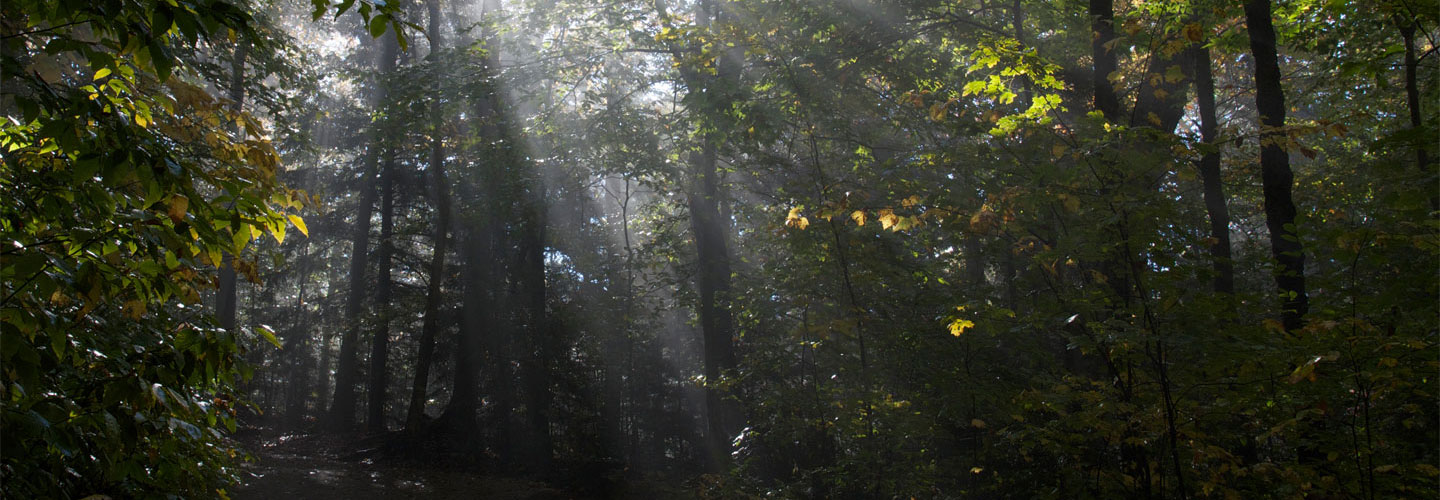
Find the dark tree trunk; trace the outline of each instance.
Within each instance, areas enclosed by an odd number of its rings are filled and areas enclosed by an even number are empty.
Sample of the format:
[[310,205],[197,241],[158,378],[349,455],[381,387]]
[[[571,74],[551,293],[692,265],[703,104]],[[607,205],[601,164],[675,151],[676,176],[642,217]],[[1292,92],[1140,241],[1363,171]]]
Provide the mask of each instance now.
[[627,175],[624,179],[623,196],[620,201],[623,250],[625,254],[624,284],[621,293],[621,315],[618,325],[604,342],[605,372],[602,413],[607,451],[613,459],[629,460],[634,450],[627,450],[629,440],[624,426],[627,397],[626,382],[627,360],[631,349],[630,332],[634,306],[634,253],[630,238],[629,209],[631,194],[630,180]]
[[293,314],[294,322],[290,327],[283,353],[287,362],[284,418],[285,428],[293,430],[301,428],[305,415],[305,407],[310,388],[310,374],[309,370],[312,360],[307,349],[313,338],[305,319],[307,317],[306,288],[311,272],[310,240],[306,239],[302,256],[306,263],[299,267],[297,290]]
[[[1131,114],[1130,124],[1135,127],[1151,127],[1166,134],[1173,133],[1183,116],[1187,100],[1186,91],[1190,80],[1194,78],[1194,66],[1184,52],[1168,55],[1164,47],[1174,42],[1174,38],[1159,36],[1151,43],[1146,72],[1137,91],[1135,106]],[[1149,180],[1158,181],[1158,175]]]
[[[698,267],[695,280],[698,293],[697,315],[700,323],[703,349],[704,373],[707,383],[705,394],[707,417],[707,444],[710,466],[716,471],[728,469],[731,441],[743,423],[742,413],[737,403],[716,387],[724,374],[735,367],[733,344],[734,327],[730,309],[730,258],[727,239],[728,219],[722,217],[722,199],[717,165],[718,145],[723,139],[716,132],[703,136],[701,150],[691,154],[691,184],[687,194],[692,230],[696,244]],[[685,76],[692,93],[701,91],[723,96],[736,80],[740,54],[734,50],[726,50],[717,59],[717,73],[712,77],[691,72]],[[729,16],[716,2],[703,2],[696,16],[700,23],[728,23]],[[703,112],[718,116],[729,106],[722,97]]]
[[368,432],[377,433],[386,431],[384,410],[389,376],[387,364],[391,314],[392,288],[391,274],[393,263],[394,176],[395,172],[393,153],[387,149],[381,173],[381,229],[377,255],[379,266],[377,276],[376,305],[377,319],[371,346],[366,424]]
[[[494,439],[492,445],[496,454],[503,463],[513,463],[515,443],[512,420],[516,404],[516,373],[511,369],[514,331],[512,325],[502,320],[503,316],[500,312],[510,309],[507,294],[495,291],[491,300],[499,303],[485,316],[494,326],[482,342],[477,338],[475,346],[476,359],[484,362],[484,375],[493,387],[490,391],[496,412],[489,425],[493,430]],[[504,240],[504,228],[499,222],[491,222],[486,230],[492,244]],[[487,247],[485,263],[503,269],[507,264],[494,264],[495,253]],[[491,278],[497,282],[503,280]]]
[[[352,430],[355,423],[355,412],[357,404],[356,384],[359,379],[357,354],[364,300],[366,293],[371,218],[377,193],[376,185],[382,147],[380,130],[372,129],[361,192],[352,239],[349,293],[347,297],[344,324],[345,329],[342,335],[333,397],[329,415],[329,428],[333,431],[343,432]],[[377,66],[382,77],[391,73],[395,67],[396,46],[392,43],[382,43],[382,49],[377,59]],[[386,99],[387,93],[383,84],[376,87],[375,106],[381,106]]]
[[1198,166],[1203,185],[1203,196],[1210,224],[1211,252],[1214,273],[1213,288],[1216,292],[1230,294],[1234,292],[1234,277],[1229,228],[1230,219],[1221,176],[1221,158],[1219,150],[1215,95],[1210,53],[1203,41],[1195,44],[1190,50],[1194,70],[1202,144],[1204,150]]
[[[222,328],[232,331],[235,327],[237,311],[237,277],[233,262],[234,257],[227,253],[222,258],[223,262],[219,263],[219,280],[216,301],[218,321]],[[245,94],[244,77],[244,69],[251,43],[248,38],[242,38],[237,44],[233,53],[229,94],[233,111],[238,112],[242,111]],[[243,140],[244,129],[237,122],[232,129],[238,140]]]
[[[695,184],[689,197],[689,206],[698,259],[696,283],[699,296],[698,312],[704,349],[704,373],[708,384],[718,384],[723,374],[734,368],[735,362],[732,343],[733,325],[729,307],[730,291],[730,264],[726,233],[728,224],[719,218],[716,161],[716,151],[713,145],[707,144],[693,156]],[[730,442],[738,428],[738,411],[719,389],[711,386],[706,388],[706,399],[708,410],[708,431],[713,464],[718,467],[728,462]]]
[[[413,433],[418,431],[425,417],[424,410],[428,396],[428,381],[435,350],[435,338],[440,327],[439,315],[442,302],[450,221],[450,193],[445,174],[443,147],[440,130],[441,118],[438,106],[432,106],[431,113],[432,138],[429,162],[432,179],[432,195],[435,206],[435,221],[434,246],[428,269],[429,277],[421,336],[419,342],[416,366],[405,424],[406,431]],[[428,28],[432,56],[441,48],[439,0],[427,0]]]
[[1270,0],[1247,0],[1244,7],[1250,45],[1255,62],[1256,104],[1260,119],[1262,186],[1266,221],[1271,237],[1272,255],[1276,261],[1275,280],[1283,301],[1282,322],[1287,332],[1303,327],[1303,317],[1309,311],[1304,274],[1305,256],[1295,228],[1296,210],[1292,197],[1293,179],[1287,148],[1288,140],[1284,129],[1286,111],[1277,51],[1277,40],[1273,29]]
[[[1415,40],[1416,23],[1412,21],[1403,21],[1400,29],[1405,47],[1404,65],[1405,69],[1405,84],[1411,127],[1418,130],[1423,124],[1423,114],[1418,79],[1418,60],[1416,55]],[[1417,140],[1416,153],[1417,165],[1422,173],[1429,173],[1431,169],[1426,144],[1433,142],[1433,136]],[[1440,198],[1435,195],[1433,191],[1430,199],[1432,211],[1440,209]]]
[[453,394],[450,401],[440,419],[447,432],[458,435],[473,435],[478,429],[475,418],[479,400],[479,370],[481,366],[482,352],[481,343],[487,329],[494,336],[492,327],[495,313],[490,307],[492,281],[489,267],[493,265],[489,228],[476,228],[467,232],[462,240],[461,254],[465,260],[460,274],[463,286],[461,320],[455,343]]
[[1116,54],[1109,45],[1115,38],[1113,6],[1112,0],[1090,0],[1088,12],[1092,22],[1092,48],[1093,68],[1092,79],[1095,109],[1101,111],[1105,118],[1113,122],[1119,119],[1119,100],[1109,79],[1109,75],[1116,71],[1118,67]]
[[[394,248],[393,240],[395,183],[396,171],[393,147],[386,145],[384,149],[381,173],[381,226],[377,254],[379,267],[376,280],[376,320],[375,331],[372,337],[367,392],[368,399],[366,425],[370,433],[381,433],[387,429],[385,408],[389,383],[388,354],[393,293],[392,273]],[[383,52],[398,53],[398,42],[394,36],[385,36]]]
[[553,442],[550,432],[550,409],[552,398],[550,387],[550,366],[554,358],[555,344],[553,325],[546,311],[547,295],[545,279],[545,244],[544,187],[539,185],[530,195],[534,201],[527,202],[524,226],[520,243],[519,282],[525,312],[526,338],[520,343],[526,347],[521,363],[526,400],[526,418],[530,440],[525,457],[533,472],[546,473],[551,469],[553,454]]

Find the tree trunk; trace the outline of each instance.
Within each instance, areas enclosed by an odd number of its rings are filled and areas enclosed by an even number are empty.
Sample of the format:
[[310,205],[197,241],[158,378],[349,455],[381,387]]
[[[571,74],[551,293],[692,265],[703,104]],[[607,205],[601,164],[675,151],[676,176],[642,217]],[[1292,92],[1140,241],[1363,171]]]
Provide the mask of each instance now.
[[395,172],[393,153],[387,148],[381,174],[381,231],[378,251],[379,269],[377,275],[376,308],[377,315],[375,332],[372,338],[369,373],[367,417],[367,430],[372,433],[380,433],[386,430],[384,409],[388,383],[388,373],[387,364],[391,314],[392,286],[391,274],[393,263],[394,176]]
[[[1411,127],[1418,130],[1423,124],[1422,106],[1417,75],[1418,71],[1418,60],[1416,55],[1415,40],[1416,22],[1411,21],[1403,21],[1400,29],[1405,47],[1404,65],[1405,69],[1405,84]],[[1433,136],[1417,140],[1416,152],[1417,166],[1422,173],[1429,173],[1431,169],[1426,144],[1433,142]],[[1435,195],[1433,191],[1430,199],[1432,211],[1440,210],[1440,198]]]
[[[237,278],[233,263],[234,257],[227,253],[222,257],[222,263],[217,263],[219,267],[219,280],[216,305],[219,325],[228,331],[233,331],[235,327],[237,308]],[[233,112],[242,112],[245,94],[244,79],[244,69],[251,43],[248,38],[240,38],[233,53],[231,78],[229,92]],[[243,129],[238,122],[232,127],[232,132],[237,136],[237,140],[242,140]]]
[[1276,261],[1275,280],[1283,301],[1282,323],[1287,332],[1303,327],[1303,317],[1309,311],[1304,274],[1305,256],[1295,228],[1296,210],[1292,197],[1293,177],[1287,150],[1288,139],[1284,129],[1286,112],[1277,52],[1278,48],[1272,20],[1270,0],[1247,0],[1244,7],[1251,48],[1255,63],[1256,103],[1260,121],[1262,186],[1267,226],[1271,236],[1272,255]]
[[526,337],[520,344],[526,347],[521,366],[526,398],[526,418],[531,441],[527,447],[527,461],[533,472],[546,473],[551,469],[553,454],[553,441],[550,435],[550,408],[552,399],[550,387],[550,366],[555,354],[553,325],[546,311],[547,295],[545,279],[545,244],[544,187],[536,180],[537,187],[530,193],[531,201],[527,202],[524,226],[520,244],[519,281],[525,313]]
[[1203,41],[1193,45],[1190,51],[1194,70],[1203,153],[1198,165],[1203,185],[1203,196],[1210,224],[1211,252],[1214,273],[1213,288],[1217,293],[1234,294],[1234,276],[1230,242],[1229,215],[1221,177],[1221,159],[1218,142],[1218,125],[1210,53]]
[[[697,309],[702,336],[707,414],[707,444],[711,468],[718,471],[728,468],[731,442],[742,423],[740,407],[717,388],[723,375],[735,367],[733,348],[733,322],[730,309],[730,258],[727,238],[728,220],[721,217],[721,199],[717,165],[718,145],[723,139],[717,132],[703,135],[701,149],[691,155],[691,184],[687,198],[697,253],[698,267],[695,280],[699,298]],[[720,95],[733,84],[736,74],[737,54],[727,49],[717,59],[717,72],[713,78],[691,72],[687,79],[692,92],[702,91]],[[729,15],[715,2],[702,2],[696,20],[705,25],[727,22]],[[723,97],[703,112],[718,114],[729,107]]]
[[[358,340],[367,286],[366,273],[368,262],[371,217],[376,196],[376,183],[381,153],[381,131],[377,128],[371,130],[370,147],[366,157],[366,164],[352,240],[349,292],[347,298],[344,322],[345,330],[342,336],[333,398],[329,414],[329,430],[341,432],[352,430],[355,423],[355,412],[357,404],[356,384],[358,380]],[[382,77],[391,73],[395,67],[396,46],[391,43],[382,43],[383,47],[377,59],[377,66]],[[374,105],[378,107],[383,104],[387,96],[385,85],[377,85]]]
[[306,288],[311,272],[309,249],[311,242],[307,239],[303,247],[302,257],[305,263],[299,266],[297,293],[292,317],[296,320],[289,326],[285,347],[282,353],[286,359],[286,381],[284,419],[286,429],[295,430],[301,428],[305,414],[305,405],[310,387],[310,374],[308,369],[311,363],[308,348],[313,337],[306,321],[300,318],[307,318]]
[[629,220],[629,206],[631,195],[630,179],[627,175],[624,179],[623,196],[620,200],[621,224],[625,271],[623,288],[620,293],[621,313],[618,325],[604,341],[604,401],[601,411],[604,424],[604,435],[606,451],[613,458],[624,460],[631,458],[626,451],[628,441],[624,424],[624,413],[628,392],[625,388],[626,359],[631,349],[630,333],[634,306],[634,251],[631,244]]
[[717,192],[716,147],[707,143],[700,152],[693,156],[695,184],[689,197],[689,206],[698,259],[696,285],[699,295],[698,313],[704,349],[704,373],[707,381],[706,398],[708,413],[708,429],[712,458],[717,467],[728,463],[730,443],[739,422],[733,422],[738,413],[730,408],[733,404],[725,400],[721,391],[712,385],[719,383],[723,374],[735,367],[732,342],[733,326],[729,308],[730,282],[730,268],[728,247],[726,239],[726,221],[719,219]]
[[459,330],[456,336],[453,391],[450,401],[440,419],[447,432],[459,435],[473,435],[478,429],[475,418],[479,399],[479,370],[481,366],[482,352],[481,340],[487,337],[484,333],[494,322],[495,311],[490,308],[492,280],[489,268],[494,265],[490,237],[491,228],[481,227],[467,231],[462,240],[461,254],[464,260],[461,276],[463,286],[462,307]]
[[1092,47],[1093,69],[1092,78],[1094,101],[1094,108],[1102,112],[1106,119],[1115,122],[1119,119],[1119,101],[1108,76],[1118,69],[1117,57],[1109,45],[1115,38],[1113,6],[1112,0],[1090,0],[1088,12],[1092,22]]
[[[1150,127],[1166,134],[1172,134],[1183,117],[1187,100],[1186,91],[1194,75],[1194,66],[1185,53],[1168,54],[1165,47],[1176,41],[1174,37],[1162,35],[1151,42],[1146,71],[1137,92],[1135,105],[1130,120],[1132,127]],[[1163,170],[1146,180],[1158,182],[1163,174]]]
[[[445,174],[443,146],[440,136],[441,115],[437,105],[432,105],[431,114],[432,138],[429,162],[432,179],[432,192],[436,214],[433,252],[428,269],[429,277],[421,336],[419,344],[415,371],[405,425],[406,432],[414,433],[418,431],[425,417],[424,410],[428,396],[428,381],[435,348],[435,338],[440,326],[439,315],[443,297],[443,283],[445,279],[446,254],[448,250],[448,234],[450,223],[450,193]],[[428,28],[432,56],[441,48],[439,0],[427,0]]]

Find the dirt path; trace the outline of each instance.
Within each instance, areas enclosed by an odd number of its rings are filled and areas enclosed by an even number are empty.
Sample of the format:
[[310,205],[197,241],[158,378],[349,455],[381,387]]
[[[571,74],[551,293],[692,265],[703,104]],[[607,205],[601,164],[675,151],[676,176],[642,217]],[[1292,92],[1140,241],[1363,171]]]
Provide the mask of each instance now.
[[511,478],[481,476],[456,467],[380,464],[370,459],[344,460],[337,458],[345,448],[337,441],[328,437],[305,435],[280,435],[267,438],[258,436],[243,441],[256,460],[242,466],[242,483],[230,496],[237,500],[263,500],[417,498],[476,498],[529,500],[578,498],[541,483]]

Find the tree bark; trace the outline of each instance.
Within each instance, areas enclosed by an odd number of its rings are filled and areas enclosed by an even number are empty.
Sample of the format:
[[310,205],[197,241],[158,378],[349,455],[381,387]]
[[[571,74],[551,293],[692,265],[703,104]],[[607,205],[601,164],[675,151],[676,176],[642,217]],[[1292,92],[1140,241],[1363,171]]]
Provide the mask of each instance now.
[[492,280],[488,268],[494,264],[490,238],[491,228],[481,227],[467,232],[461,239],[461,252],[464,262],[461,272],[461,280],[463,285],[460,327],[456,335],[453,392],[450,401],[440,419],[447,431],[459,435],[471,435],[478,429],[475,418],[479,399],[479,372],[482,356],[481,342],[485,331],[493,322],[494,311],[490,308]]
[[393,245],[394,191],[395,162],[392,151],[387,148],[381,172],[381,229],[377,255],[379,266],[376,281],[376,324],[371,346],[366,424],[368,432],[379,433],[386,430],[384,409],[389,378],[387,364],[391,314],[392,288]]
[[[349,292],[347,298],[344,322],[345,330],[342,335],[333,397],[328,419],[329,430],[340,432],[350,431],[354,428],[357,402],[356,385],[358,378],[357,354],[364,300],[367,290],[366,271],[368,267],[368,258],[370,234],[370,221],[377,195],[376,188],[382,146],[380,129],[376,128],[371,131],[370,146],[366,156],[366,163],[352,241]],[[382,43],[382,49],[377,58],[377,67],[382,77],[389,74],[394,70],[397,47],[390,43]],[[377,108],[384,102],[387,96],[386,86],[381,84],[377,86],[374,103]]]
[[[734,331],[730,308],[730,258],[728,246],[728,220],[721,217],[721,199],[717,165],[718,145],[723,139],[718,132],[703,134],[700,150],[691,154],[691,178],[687,198],[697,253],[696,287],[698,292],[697,314],[700,322],[703,349],[704,373],[706,380],[707,436],[710,465],[716,471],[728,469],[731,441],[743,423],[740,408],[717,387],[724,374],[735,367],[733,344]],[[735,65],[737,56],[731,51],[723,51],[717,58],[717,73],[711,78],[692,71],[686,77],[690,91],[724,95],[737,77]],[[715,2],[703,2],[695,18],[703,25],[728,23],[728,14]],[[729,104],[716,102],[700,112],[719,114]]]
[[[237,313],[237,276],[233,263],[234,257],[228,253],[223,256],[222,263],[218,263],[219,267],[219,280],[216,301],[218,319],[220,326],[228,331],[234,331]],[[228,89],[233,112],[238,113],[242,111],[245,96],[244,77],[244,69],[251,43],[248,38],[241,37],[233,51],[231,81]],[[232,128],[233,133],[238,136],[244,133],[238,122]]]
[[[425,405],[428,398],[428,381],[435,350],[435,338],[440,327],[439,315],[443,297],[451,204],[449,188],[445,173],[443,146],[441,139],[441,115],[437,105],[432,104],[431,113],[432,138],[429,162],[432,179],[432,194],[435,205],[435,221],[434,246],[428,269],[428,281],[423,323],[405,426],[407,432],[416,433],[423,423]],[[433,56],[441,47],[439,0],[427,0],[426,4],[429,18],[428,31]]]
[[526,459],[534,472],[545,473],[551,469],[553,454],[553,442],[550,432],[550,408],[552,399],[550,387],[550,367],[555,354],[553,325],[546,311],[547,293],[545,278],[545,245],[544,186],[537,180],[530,194],[531,200],[525,203],[524,225],[520,243],[519,282],[525,310],[526,338],[520,343],[527,348],[521,365],[526,397],[526,419],[531,440]]
[[1198,166],[1203,185],[1203,197],[1209,219],[1211,243],[1210,247],[1214,276],[1212,285],[1215,292],[1229,294],[1234,294],[1234,277],[1229,226],[1230,219],[1221,176],[1221,159],[1218,142],[1218,124],[1210,53],[1203,41],[1195,43],[1190,50],[1194,70],[1202,146],[1204,150]]
[[[1421,128],[1423,124],[1422,105],[1417,75],[1418,71],[1418,60],[1416,55],[1415,42],[1416,21],[1403,21],[1400,29],[1405,47],[1404,65],[1405,69],[1405,84],[1411,127],[1415,129]],[[1431,170],[1429,156],[1426,144],[1433,142],[1433,137],[1418,140],[1416,148],[1417,166],[1422,173],[1427,173]],[[1431,202],[1431,211],[1440,210],[1440,198],[1435,195],[1432,189]]]
[[1292,197],[1293,177],[1287,150],[1288,138],[1284,130],[1286,110],[1277,53],[1278,49],[1269,0],[1247,0],[1244,6],[1250,46],[1255,63],[1256,103],[1260,121],[1262,186],[1267,226],[1271,236],[1272,255],[1276,261],[1275,280],[1283,302],[1282,323],[1287,332],[1303,327],[1303,317],[1309,311],[1304,274],[1305,256],[1295,228],[1296,210]]
[[1095,109],[1102,112],[1106,119],[1115,122],[1119,119],[1119,101],[1113,86],[1109,80],[1109,75],[1115,72],[1118,67],[1116,55],[1109,45],[1115,39],[1113,0],[1090,0],[1088,12],[1092,22],[1092,51],[1093,65],[1092,80]]

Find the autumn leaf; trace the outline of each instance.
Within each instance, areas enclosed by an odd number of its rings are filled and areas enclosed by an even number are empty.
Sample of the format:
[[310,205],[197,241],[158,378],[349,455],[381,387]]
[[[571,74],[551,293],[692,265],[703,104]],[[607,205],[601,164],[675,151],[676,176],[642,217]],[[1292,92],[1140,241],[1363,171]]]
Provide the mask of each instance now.
[[167,215],[173,222],[178,223],[183,222],[188,209],[189,199],[185,196],[177,193],[170,196],[167,205]]
[[949,328],[951,335],[958,337],[962,335],[966,329],[974,327],[975,323],[970,320],[957,318],[950,323]]
[[866,216],[865,212],[860,210],[856,210],[850,214],[850,218],[856,222],[857,226],[864,226],[866,221]]
[[308,238],[308,229],[305,222],[300,216],[293,214],[288,214],[287,216],[290,222],[304,235]]
[[794,227],[801,230],[807,229],[809,223],[808,218],[800,215],[802,207],[795,207],[790,210],[785,222],[785,226]]
[[1192,23],[1185,26],[1182,30],[1182,32],[1185,38],[1192,42],[1199,42],[1203,40],[1204,32],[1201,26],[1197,23]]
[[890,229],[898,223],[899,219],[894,213],[894,211],[890,209],[883,209],[878,212],[878,219],[880,220],[883,229]]

